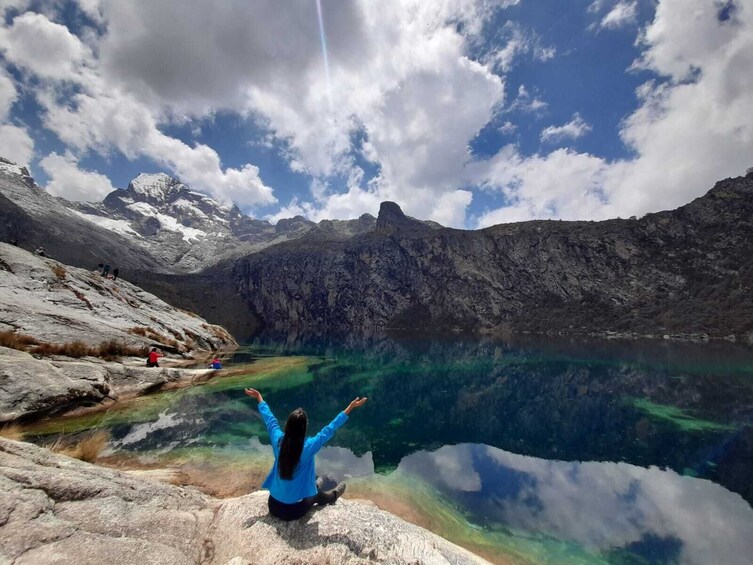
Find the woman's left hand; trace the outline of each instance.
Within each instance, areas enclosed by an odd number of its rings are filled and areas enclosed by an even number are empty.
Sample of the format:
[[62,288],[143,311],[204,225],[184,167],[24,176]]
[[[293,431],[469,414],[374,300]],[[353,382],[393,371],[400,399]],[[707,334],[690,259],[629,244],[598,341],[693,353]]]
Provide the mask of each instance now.
[[256,399],[259,403],[263,402],[263,398],[261,393],[257,390],[252,388],[248,388],[244,390],[245,394],[251,397]]
[[349,415],[351,411],[355,408],[360,407],[367,402],[367,397],[356,397],[348,406],[344,411],[346,415]]

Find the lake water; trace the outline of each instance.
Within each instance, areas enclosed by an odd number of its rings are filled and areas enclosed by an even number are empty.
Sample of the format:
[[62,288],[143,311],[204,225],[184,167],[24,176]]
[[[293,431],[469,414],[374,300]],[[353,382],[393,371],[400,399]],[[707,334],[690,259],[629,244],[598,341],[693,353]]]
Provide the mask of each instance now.
[[753,551],[753,349],[732,344],[697,344],[534,339],[500,341],[454,338],[393,338],[303,339],[289,336],[250,343],[225,362],[227,367],[250,365],[233,376],[214,380],[203,386],[152,395],[105,414],[56,421],[37,428],[39,441],[49,441],[51,432],[73,434],[95,427],[111,431],[109,458],[114,461],[183,468],[235,487],[235,493],[257,487],[271,461],[271,449],[254,401],[241,393],[247,385],[260,389],[282,424],[290,410],[302,405],[309,413],[311,434],[326,424],[358,394],[370,397],[318,456],[316,469],[332,483],[347,479],[348,494],[365,497],[495,561],[530,563],[751,563]]

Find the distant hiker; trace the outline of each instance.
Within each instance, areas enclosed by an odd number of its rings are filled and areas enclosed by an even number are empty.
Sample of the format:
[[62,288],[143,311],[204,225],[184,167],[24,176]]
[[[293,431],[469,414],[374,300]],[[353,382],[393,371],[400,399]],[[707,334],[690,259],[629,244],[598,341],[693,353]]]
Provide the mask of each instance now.
[[105,264],[103,268],[102,275],[103,277],[107,278],[110,270],[110,266],[109,264]]
[[164,354],[158,352],[156,347],[153,347],[151,351],[149,352],[146,365],[148,367],[159,367],[158,362],[159,358],[164,357]]
[[346,421],[352,410],[363,405],[368,398],[357,397],[324,428],[314,437],[306,437],[307,421],[306,411],[299,407],[289,415],[283,433],[277,420],[264,400],[260,392],[254,389],[245,389],[245,394],[258,400],[258,407],[268,431],[275,459],[273,466],[261,487],[269,490],[268,507],[271,515],[286,521],[301,519],[314,505],[322,505],[335,503],[345,490],[345,483],[339,483],[335,489],[325,492],[321,489],[322,481],[316,479],[314,456]]
[[213,369],[222,369],[222,365],[218,356],[215,354],[209,367]]
[[39,256],[44,257],[46,257],[46,253],[44,248],[40,246],[40,247],[37,248],[34,253]]
[[117,280],[117,278],[119,273],[119,269],[117,267],[113,270],[112,275],[113,273],[113,281]]

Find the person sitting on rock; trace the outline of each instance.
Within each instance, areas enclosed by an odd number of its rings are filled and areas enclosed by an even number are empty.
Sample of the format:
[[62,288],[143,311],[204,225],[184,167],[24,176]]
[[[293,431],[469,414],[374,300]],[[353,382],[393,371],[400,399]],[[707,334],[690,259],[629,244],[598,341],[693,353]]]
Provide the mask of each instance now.
[[158,352],[156,347],[153,347],[148,355],[146,366],[149,367],[159,367],[158,361],[160,357],[164,357],[164,354]]
[[367,397],[357,397],[324,428],[313,437],[306,437],[307,421],[306,411],[299,407],[289,415],[283,433],[276,418],[258,390],[245,388],[245,394],[257,400],[259,411],[267,428],[275,457],[274,465],[261,487],[270,491],[268,502],[269,513],[282,520],[288,521],[300,519],[315,505],[333,504],[345,491],[345,483],[338,484],[336,488],[327,492],[323,492],[321,479],[316,480],[314,457],[323,446],[346,421],[352,410],[363,405],[367,401]]
[[218,355],[215,354],[209,366],[211,368],[216,370],[221,369],[222,369],[222,365]]

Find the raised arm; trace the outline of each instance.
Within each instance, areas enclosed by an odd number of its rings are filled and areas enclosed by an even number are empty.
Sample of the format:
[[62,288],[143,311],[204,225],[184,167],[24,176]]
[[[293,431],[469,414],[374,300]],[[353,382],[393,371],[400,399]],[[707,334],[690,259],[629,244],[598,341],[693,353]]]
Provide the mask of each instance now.
[[322,448],[324,444],[332,438],[334,434],[347,420],[349,415],[352,410],[361,406],[366,402],[367,397],[357,397],[325,427],[308,442],[306,442],[305,448],[312,456]]
[[258,409],[262,417],[268,432],[273,449],[275,449],[279,442],[279,440],[283,433],[276,418],[272,412],[269,406],[264,400],[260,392],[254,389],[245,389],[244,391],[246,395],[256,399],[258,402]]

